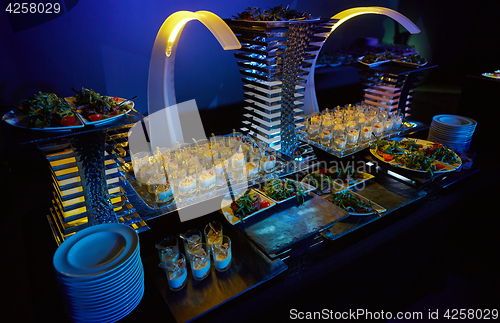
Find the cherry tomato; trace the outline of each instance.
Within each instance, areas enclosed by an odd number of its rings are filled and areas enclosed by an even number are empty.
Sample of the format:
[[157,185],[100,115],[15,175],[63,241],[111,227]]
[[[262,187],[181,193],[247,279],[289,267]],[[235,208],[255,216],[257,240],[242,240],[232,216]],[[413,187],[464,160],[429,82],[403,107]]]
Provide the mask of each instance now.
[[440,163],[437,163],[435,164],[436,170],[440,170],[445,168],[445,165]]
[[114,97],[113,100],[117,102],[119,101],[119,98],[118,97]]
[[327,172],[327,170],[323,168],[324,169],[320,169],[319,172],[319,174],[325,175]]
[[248,21],[254,21],[254,18],[252,17],[247,18]]
[[260,206],[262,207],[260,208],[266,208],[270,206],[270,202],[266,201],[262,201]]
[[384,161],[388,162],[389,161],[390,161],[395,157],[391,154],[384,153],[383,155]]
[[71,116],[66,116],[62,118],[60,122],[61,126],[65,127],[70,126],[74,126],[75,124],[75,117]]
[[441,147],[442,147],[442,144],[438,143],[433,143],[432,147],[436,148]]
[[100,114],[93,114],[95,115],[91,115],[88,117],[90,121],[94,122],[95,121],[100,121],[102,119],[102,115]]

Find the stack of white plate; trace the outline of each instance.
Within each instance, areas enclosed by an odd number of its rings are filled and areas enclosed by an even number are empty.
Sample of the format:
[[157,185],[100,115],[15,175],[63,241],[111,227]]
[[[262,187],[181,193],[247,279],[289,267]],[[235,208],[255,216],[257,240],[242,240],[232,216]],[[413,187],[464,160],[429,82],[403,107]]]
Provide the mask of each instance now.
[[477,124],[475,120],[466,117],[454,115],[435,115],[433,118],[429,132],[428,140],[434,142],[438,142],[456,152],[460,153],[468,150],[470,146],[471,140]]
[[75,322],[115,322],[129,314],[140,302],[144,293],[144,272],[140,255],[138,235],[132,228],[123,224],[112,223],[92,226],[78,232],[64,241],[56,251],[53,260],[56,277],[63,296],[65,310],[70,319]]

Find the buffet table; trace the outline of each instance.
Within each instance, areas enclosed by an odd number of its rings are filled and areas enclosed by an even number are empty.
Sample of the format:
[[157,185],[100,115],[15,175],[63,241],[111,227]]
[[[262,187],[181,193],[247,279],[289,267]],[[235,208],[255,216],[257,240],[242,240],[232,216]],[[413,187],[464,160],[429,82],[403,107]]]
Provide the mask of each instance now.
[[[375,176],[360,192],[366,194],[377,203],[383,205],[388,211],[381,216],[349,217],[321,228],[276,255],[265,254],[267,249],[249,239],[244,230],[255,224],[270,219],[265,216],[255,219],[244,227],[230,226],[220,212],[214,212],[203,217],[182,223],[175,212],[146,221],[148,229],[139,234],[142,259],[146,274],[146,292],[139,306],[123,320],[132,322],[146,318],[150,321],[219,321],[223,319],[251,320],[252,315],[269,315],[269,311],[281,315],[288,295],[301,291],[318,293],[330,296],[331,291],[323,289],[330,285],[333,279],[352,263],[368,257],[369,253],[408,232],[442,212],[461,199],[473,193],[475,189],[498,180],[498,171],[491,172],[492,165],[479,157],[471,170],[464,170],[421,181],[402,180],[392,176],[381,168],[373,168],[369,171]],[[164,273],[158,266],[158,257],[155,245],[165,237],[187,231],[192,228],[202,229],[210,220],[216,220],[223,224],[225,233],[234,239],[234,261],[232,269],[222,275],[213,271],[207,279],[196,284],[192,283],[179,292],[173,292],[168,289]],[[51,175],[36,173],[44,170],[44,155],[28,147],[15,147],[6,158],[7,164],[12,166],[12,176],[20,180],[13,183],[14,189],[27,179],[39,178],[26,194],[39,205],[34,213],[22,222],[26,246],[37,243],[39,252],[28,251],[28,257],[41,265],[25,273],[35,282],[34,294],[43,293],[50,296],[35,300],[35,307],[53,317],[65,318],[60,303],[61,296],[53,277],[51,259],[57,247],[45,218],[48,193],[35,196],[35,192],[50,189],[50,183],[44,182]],[[6,195],[12,199],[8,205],[16,205],[21,214],[30,210],[30,205],[22,205],[19,195]],[[352,160],[367,162],[373,161],[368,151],[363,150],[348,158]],[[336,158],[318,150],[316,154],[319,160],[332,160]],[[424,139],[427,131],[423,130],[412,135]],[[478,171],[481,165],[490,173],[487,177]],[[434,280],[430,285],[436,287]],[[2,131],[6,130],[2,124]]]

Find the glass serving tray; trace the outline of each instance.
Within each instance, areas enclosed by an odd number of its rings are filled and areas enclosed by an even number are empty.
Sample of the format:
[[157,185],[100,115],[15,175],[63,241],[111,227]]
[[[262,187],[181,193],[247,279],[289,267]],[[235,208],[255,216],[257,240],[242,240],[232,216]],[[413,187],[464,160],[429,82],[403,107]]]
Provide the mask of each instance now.
[[[131,168],[130,157],[117,160],[121,164],[120,170],[124,178],[130,185],[140,199],[152,210],[157,210],[163,213],[167,213],[212,199],[223,196],[229,192],[226,186],[207,193],[198,192],[195,196],[187,198],[177,197],[175,201],[167,204],[159,203],[154,199],[154,195],[148,192],[144,185],[138,182]],[[306,170],[310,167],[301,162],[294,160],[283,154],[276,152],[275,155],[277,159],[276,164],[276,168],[273,172],[266,174],[261,174],[245,181],[238,182],[234,182],[231,172],[228,173],[232,191],[244,189],[264,182],[270,179],[283,177]]]
[[[370,139],[370,140],[357,145],[353,147],[347,147],[340,151],[322,144],[317,140],[310,140],[306,132],[302,131],[297,133],[298,139],[337,157],[340,158],[346,157],[358,152],[369,147],[376,142],[375,138]],[[413,122],[404,122],[399,129],[394,129],[389,132],[384,133],[379,139],[387,139],[403,135],[409,132],[418,126]]]

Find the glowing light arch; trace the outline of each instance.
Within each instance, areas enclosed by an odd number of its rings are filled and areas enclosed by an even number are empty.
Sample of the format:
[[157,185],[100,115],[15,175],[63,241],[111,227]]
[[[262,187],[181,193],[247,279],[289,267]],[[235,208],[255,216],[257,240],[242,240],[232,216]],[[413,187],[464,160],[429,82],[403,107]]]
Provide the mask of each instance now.
[[399,23],[408,30],[412,34],[420,33],[420,29],[410,20],[399,12],[383,7],[358,7],[354,8],[348,9],[338,13],[330,18],[333,20],[338,20],[329,32],[325,34],[326,38],[321,44],[315,44],[320,46],[312,63],[311,71],[310,71],[306,85],[304,104],[304,112],[309,113],[319,111],[318,103],[317,103],[314,80],[314,70],[318,56],[324,44],[333,31],[349,19],[365,14],[379,14],[384,15],[393,19]]
[[174,75],[175,57],[178,42],[184,26],[190,21],[197,20],[207,27],[216,38],[224,50],[240,49],[241,45],[235,35],[223,20],[214,13],[207,11],[178,11],[169,16],[162,25],[156,37],[151,56],[148,83],[148,112],[151,117],[154,113],[154,118],[149,118],[149,126],[151,147],[173,147],[176,142],[184,143],[175,93]]

